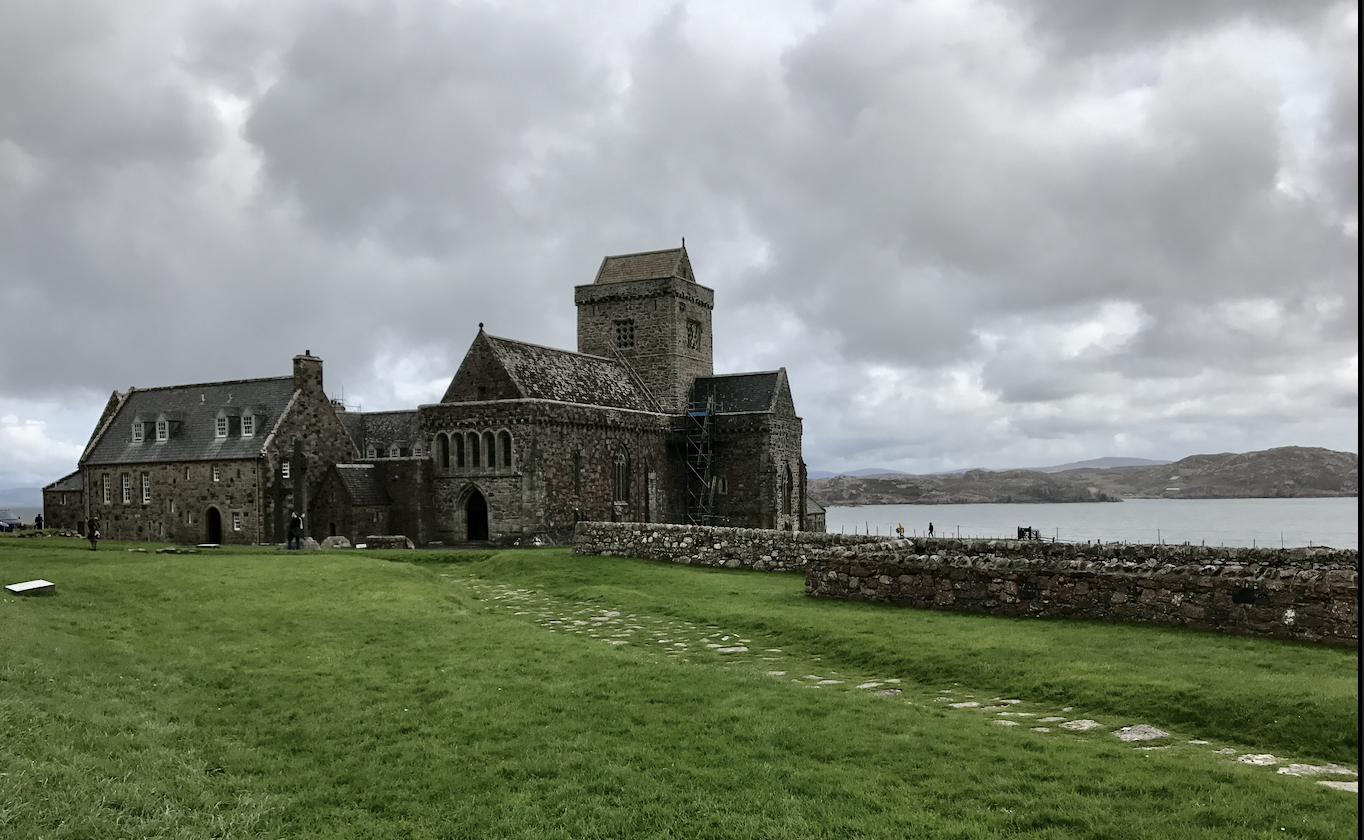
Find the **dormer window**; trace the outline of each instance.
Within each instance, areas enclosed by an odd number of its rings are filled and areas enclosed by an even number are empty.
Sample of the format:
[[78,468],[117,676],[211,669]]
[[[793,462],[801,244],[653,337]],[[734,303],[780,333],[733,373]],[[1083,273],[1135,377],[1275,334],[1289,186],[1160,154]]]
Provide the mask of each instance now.
[[216,418],[215,425],[215,433],[217,438],[226,438],[228,434],[228,418],[225,416],[220,416]]
[[139,420],[133,424],[132,433],[132,441],[135,443],[141,443],[144,439],[144,423]]
[[396,458],[400,457],[401,450],[397,443],[393,443],[389,448],[389,458]]
[[169,439],[169,421],[162,419],[158,419],[155,424],[157,441],[164,441]]
[[375,445],[369,445],[367,448],[367,458],[371,459],[375,459],[377,456],[377,451]]
[[415,442],[412,451],[413,457],[421,457],[423,453],[423,448],[421,442]]
[[250,415],[241,417],[241,433],[243,437],[250,437],[255,435],[255,417]]

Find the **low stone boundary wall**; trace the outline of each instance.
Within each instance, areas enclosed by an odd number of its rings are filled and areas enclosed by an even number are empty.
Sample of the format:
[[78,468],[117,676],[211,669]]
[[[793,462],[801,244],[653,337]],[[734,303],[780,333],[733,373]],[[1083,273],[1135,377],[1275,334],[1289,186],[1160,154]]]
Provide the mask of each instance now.
[[853,547],[812,558],[806,569],[806,590],[809,595],[891,603],[904,606],[1016,616],[1061,617],[1149,621],[1242,634],[1358,645],[1359,618],[1358,551],[1314,548],[1284,550],[1153,545],[1085,545],[1021,541],[905,539]]
[[574,554],[636,557],[693,565],[751,569],[765,571],[803,571],[809,561],[833,549],[841,551],[860,545],[887,542],[890,538],[884,537],[721,527],[641,523],[581,522],[576,525],[573,542]]

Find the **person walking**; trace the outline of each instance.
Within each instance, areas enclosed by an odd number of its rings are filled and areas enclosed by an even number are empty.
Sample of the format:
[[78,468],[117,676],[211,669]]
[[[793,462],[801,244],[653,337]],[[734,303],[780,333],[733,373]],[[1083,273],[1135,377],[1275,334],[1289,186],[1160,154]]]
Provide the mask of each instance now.
[[897,523],[897,527],[896,531],[899,538],[902,539],[904,538],[904,529],[902,523]]
[[299,513],[293,511],[288,528],[288,535],[287,550],[302,549],[303,525],[302,518]]
[[934,526],[931,521],[928,525],[928,536],[933,538],[934,534]]
[[87,537],[90,543],[91,551],[97,550],[97,543],[101,536],[99,528],[99,521],[97,517],[92,517],[86,522]]
[[34,526],[35,530],[42,530],[43,526],[43,516],[40,512],[34,516]]

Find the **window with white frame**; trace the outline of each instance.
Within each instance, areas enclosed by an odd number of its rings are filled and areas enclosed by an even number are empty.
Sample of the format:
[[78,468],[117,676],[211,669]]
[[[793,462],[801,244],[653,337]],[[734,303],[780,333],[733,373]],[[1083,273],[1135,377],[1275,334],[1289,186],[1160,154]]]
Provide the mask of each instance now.
[[241,531],[241,514],[238,512],[233,512],[232,517],[232,531]]
[[282,477],[286,479],[290,478],[290,463],[287,461],[283,461],[281,467],[282,473]]
[[169,425],[168,421],[164,420],[158,420],[156,423],[156,437],[157,441],[164,441],[168,439]]
[[105,474],[102,478],[102,489],[103,503],[108,506],[111,502],[111,493],[109,476]]
[[389,458],[396,458],[400,457],[400,448],[397,443],[392,443],[389,448]]
[[132,433],[132,438],[133,442],[138,443],[143,442],[144,438],[144,423],[140,420],[133,424]]
[[412,451],[412,455],[415,457],[421,457],[423,453],[423,449],[422,445],[420,441],[414,443]]
[[151,502],[151,487],[150,476],[144,473],[142,476],[142,501],[145,505]]
[[250,415],[246,415],[241,418],[241,436],[248,437],[254,436],[255,428],[254,416]]
[[367,448],[367,458],[371,459],[375,459],[377,456],[377,448],[373,445],[369,445]]
[[125,473],[121,475],[122,503],[128,505],[131,501],[131,491],[132,487],[130,474]]
[[216,424],[215,429],[216,437],[223,438],[227,437],[228,433],[228,418],[225,416],[219,416],[216,420]]
[[218,465],[214,464],[211,469],[212,481],[215,482],[220,482],[220,469]]

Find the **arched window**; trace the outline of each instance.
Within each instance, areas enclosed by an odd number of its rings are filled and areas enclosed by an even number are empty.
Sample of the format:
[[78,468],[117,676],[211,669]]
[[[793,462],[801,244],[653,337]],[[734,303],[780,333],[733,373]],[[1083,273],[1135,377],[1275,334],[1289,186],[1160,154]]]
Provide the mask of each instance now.
[[622,447],[615,452],[612,463],[612,490],[614,502],[629,502],[630,466],[629,453]]
[[461,469],[466,466],[465,444],[464,435],[457,432],[452,438],[455,448],[455,463],[456,467]]
[[510,433],[506,431],[499,432],[500,454],[500,460],[503,467],[511,467],[512,463],[512,439]]
[[783,514],[789,516],[792,511],[792,494],[793,484],[792,473],[789,463],[784,465],[784,472],[782,490],[783,495],[782,506],[782,510]]
[[493,432],[485,432],[483,435],[483,441],[486,461],[485,464],[488,468],[495,468],[497,464],[496,441]]
[[469,436],[470,452],[469,465],[474,468],[480,467],[480,438],[478,433],[471,433]]
[[437,444],[438,462],[439,466],[443,469],[450,469],[450,454],[449,439],[445,433],[440,433],[436,440]]

